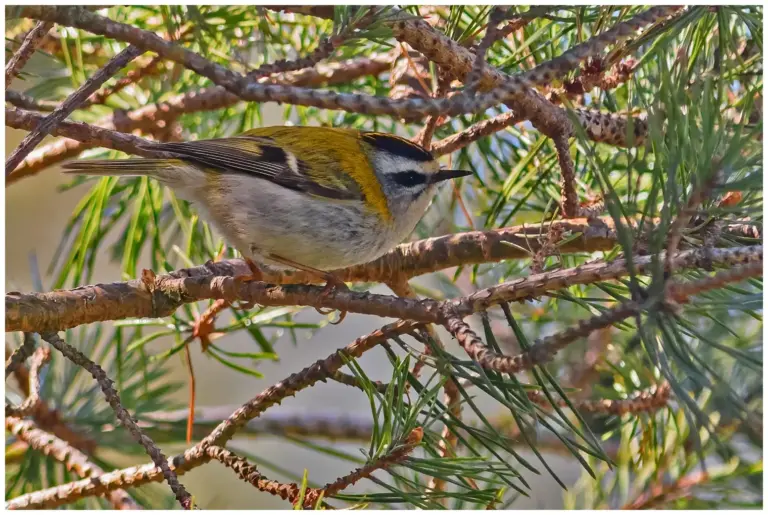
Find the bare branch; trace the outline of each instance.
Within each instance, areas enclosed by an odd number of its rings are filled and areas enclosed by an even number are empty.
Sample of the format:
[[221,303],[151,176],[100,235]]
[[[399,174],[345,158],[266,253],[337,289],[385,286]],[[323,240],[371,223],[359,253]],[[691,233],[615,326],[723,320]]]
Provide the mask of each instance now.
[[35,410],[40,400],[40,372],[42,368],[50,359],[50,349],[46,348],[38,348],[33,354],[29,371],[29,395],[17,408],[9,405],[6,400],[5,412],[6,416],[15,416],[21,418],[27,416]]
[[[64,441],[38,428],[33,422],[6,415],[5,422],[5,429],[22,441],[27,443],[30,447],[64,464],[68,470],[73,470],[81,477],[85,478],[103,475],[104,471],[97,465],[89,460],[88,456]],[[116,489],[109,492],[107,496],[115,509],[141,509],[126,491],[121,489]],[[39,508],[48,509],[53,507],[42,502]]]
[[106,65],[90,78],[76,91],[71,95],[55,110],[37,125],[33,131],[25,138],[6,161],[6,175],[10,174],[23,159],[62,121],[105,82],[131,61],[144,52],[139,47],[129,46],[109,61]]
[[14,90],[6,90],[6,101],[17,107],[31,110],[49,112],[54,111],[59,104],[56,102],[45,100],[37,100],[29,96]]
[[6,362],[6,379],[20,366],[31,356],[35,349],[36,342],[32,333],[25,333],[22,345],[13,352]]
[[9,88],[12,81],[29,59],[37,46],[40,42],[47,34],[53,26],[53,23],[40,21],[36,25],[26,36],[21,46],[18,50],[8,61],[5,71],[5,77],[6,89]]
[[41,333],[41,337],[54,347],[72,362],[88,371],[99,384],[108,402],[114,411],[119,421],[130,431],[133,436],[145,449],[157,467],[161,469],[166,480],[170,486],[183,509],[192,509],[192,500],[190,495],[178,480],[175,472],[171,469],[165,456],[149,437],[145,435],[126,409],[122,405],[118,394],[114,387],[112,382],[101,367],[92,361],[83,354],[66,343],[55,333]]

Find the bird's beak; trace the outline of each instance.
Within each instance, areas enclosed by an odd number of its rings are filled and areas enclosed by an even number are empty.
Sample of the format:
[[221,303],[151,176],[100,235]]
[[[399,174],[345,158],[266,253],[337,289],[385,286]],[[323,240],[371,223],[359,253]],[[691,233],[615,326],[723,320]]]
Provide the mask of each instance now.
[[473,174],[473,171],[459,170],[451,170],[443,169],[432,175],[431,174],[429,182],[433,184],[436,183],[452,179],[468,176]]

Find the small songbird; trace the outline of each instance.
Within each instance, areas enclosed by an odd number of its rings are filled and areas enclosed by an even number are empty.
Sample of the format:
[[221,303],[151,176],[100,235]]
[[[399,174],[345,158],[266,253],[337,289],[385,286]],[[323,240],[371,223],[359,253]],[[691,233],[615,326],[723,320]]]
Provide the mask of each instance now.
[[234,137],[186,142],[154,143],[143,148],[164,156],[160,158],[117,160],[85,160],[68,163],[64,167],[69,173],[112,176],[149,176],[170,187],[180,197],[192,203],[202,218],[213,224],[246,259],[256,275],[255,261],[271,267],[301,269],[325,278],[329,285],[339,285],[339,281],[327,271],[364,263],[378,258],[404,240],[413,230],[425,211],[440,182],[469,175],[469,171],[440,169],[436,157],[420,146],[395,135],[339,128],[278,126],[254,129]]

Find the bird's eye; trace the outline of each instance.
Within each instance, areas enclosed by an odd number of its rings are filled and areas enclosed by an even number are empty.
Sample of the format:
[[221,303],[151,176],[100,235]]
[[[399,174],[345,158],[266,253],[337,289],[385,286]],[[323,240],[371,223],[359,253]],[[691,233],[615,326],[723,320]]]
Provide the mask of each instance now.
[[394,174],[394,180],[400,185],[406,187],[412,187],[424,184],[426,181],[426,177],[424,174],[414,171],[407,171]]

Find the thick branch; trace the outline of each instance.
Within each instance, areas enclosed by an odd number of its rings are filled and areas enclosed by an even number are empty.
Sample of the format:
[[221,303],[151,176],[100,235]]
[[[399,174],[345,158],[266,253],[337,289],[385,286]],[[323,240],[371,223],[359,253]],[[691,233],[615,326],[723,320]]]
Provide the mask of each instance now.
[[[530,248],[533,253],[540,247],[538,236],[552,225],[561,230],[564,238],[580,232],[582,237],[570,240],[559,248],[561,252],[590,252],[612,249],[615,245],[615,235],[610,218],[604,218],[605,226],[591,225],[584,220],[575,220],[547,222],[542,225],[519,226],[484,232],[478,231],[432,238],[398,246],[383,257],[371,263],[335,272],[343,281],[386,282],[396,277],[408,278],[456,266],[528,257],[523,249]],[[93,313],[91,321],[107,316],[110,310],[117,308],[114,316],[125,318],[136,316],[152,316],[152,296],[139,280],[129,282],[94,286],[50,293],[47,299],[58,304],[58,316],[66,316],[65,312],[76,306]],[[31,311],[42,297],[29,298],[10,292],[6,295],[7,331],[14,331],[27,326],[41,328],[36,321],[41,314],[33,315]],[[170,279],[195,278],[202,276],[235,276],[249,273],[247,266],[241,260],[229,260],[177,271],[167,276],[157,276],[161,283]],[[264,280],[281,284],[316,282],[315,278],[298,272],[277,276],[265,275]],[[159,298],[154,301],[157,313],[171,313],[174,307],[164,305],[164,299]],[[144,315],[132,314],[139,305],[145,305]],[[108,303],[103,310],[99,307],[104,300]],[[80,323],[73,320],[67,324]],[[96,314],[93,309],[104,314]]]
[[[465,297],[442,302],[426,299],[420,301],[362,292],[340,291],[329,293],[318,287],[302,285],[276,286],[260,282],[243,283],[227,277],[209,275],[185,276],[190,271],[201,273],[200,269],[183,270],[178,275],[158,276],[152,284],[146,284],[140,280],[84,287],[73,290],[23,294],[15,292],[6,293],[6,331],[37,331],[60,330],[91,322],[140,317],[161,317],[169,315],[182,304],[207,299],[237,300],[268,306],[306,306],[432,323],[444,323],[451,318],[485,310],[492,305],[534,297],[572,285],[615,279],[628,274],[625,259],[618,259],[609,263],[592,263],[573,268],[537,274],[478,291]],[[696,268],[705,257],[713,263],[735,264],[762,261],[762,245],[724,249],[703,249],[680,252],[666,264],[677,268]],[[652,265],[655,256],[636,256],[633,260],[637,272],[642,273]]]

